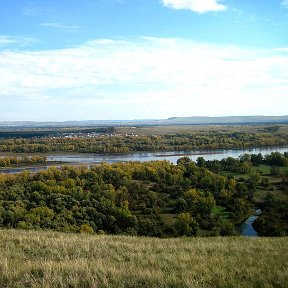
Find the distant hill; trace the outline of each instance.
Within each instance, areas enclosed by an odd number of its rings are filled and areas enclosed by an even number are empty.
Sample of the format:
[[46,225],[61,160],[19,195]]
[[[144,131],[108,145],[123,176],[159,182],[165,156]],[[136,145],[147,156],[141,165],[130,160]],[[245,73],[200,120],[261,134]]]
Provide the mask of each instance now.
[[285,116],[235,116],[213,117],[206,116],[178,117],[173,117],[168,119],[166,123],[171,123],[179,125],[191,125],[195,124],[199,125],[202,124],[206,125],[211,124],[237,124],[270,123],[288,123],[288,117],[287,115]]
[[279,124],[288,123],[288,115],[284,116],[232,116],[216,117],[202,116],[180,117],[173,117],[166,119],[146,119],[124,120],[96,120],[74,121],[65,121],[59,122],[45,121],[41,122],[35,121],[0,121],[0,129],[7,129],[12,130],[20,128],[42,128],[85,127],[92,127],[99,126],[97,127],[118,126],[155,126],[186,125],[221,125],[230,124],[234,125],[249,124]]
[[44,122],[36,121],[0,121],[0,129],[16,130],[22,128],[60,128],[83,127],[100,127],[123,126],[143,126],[150,125],[154,126],[159,125],[165,125],[164,122],[168,120],[161,120],[145,119],[143,120],[94,120],[72,121],[64,121],[60,122],[52,121],[42,121]]

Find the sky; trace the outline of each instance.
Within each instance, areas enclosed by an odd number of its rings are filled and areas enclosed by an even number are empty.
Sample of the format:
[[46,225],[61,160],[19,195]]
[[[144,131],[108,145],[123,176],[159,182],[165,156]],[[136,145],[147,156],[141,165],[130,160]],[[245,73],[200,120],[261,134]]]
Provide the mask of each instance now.
[[288,0],[110,0],[0,0],[0,121],[11,121],[32,120],[37,121],[163,119],[170,117],[195,116],[284,115],[288,115]]

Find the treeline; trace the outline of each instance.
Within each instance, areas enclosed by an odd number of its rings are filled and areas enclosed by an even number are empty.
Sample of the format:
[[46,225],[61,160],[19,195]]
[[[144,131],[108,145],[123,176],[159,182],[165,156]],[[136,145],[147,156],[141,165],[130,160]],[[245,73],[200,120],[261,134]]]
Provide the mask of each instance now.
[[[261,216],[252,224],[257,231],[259,236],[288,236],[288,201],[284,201],[276,198],[271,192],[266,197],[264,202],[261,206],[263,212]],[[288,187],[288,174],[282,178],[284,178],[282,183]],[[286,193],[288,191],[286,187]]]
[[242,132],[215,132],[217,131],[203,132],[199,131],[197,132],[189,132],[180,134],[154,135],[139,136],[135,135],[101,135],[92,138],[86,137],[50,137],[27,139],[21,139],[17,138],[0,140],[0,152],[33,153],[54,152],[58,151],[90,153],[125,153],[139,151],[189,151],[197,149],[224,149],[239,148],[288,145],[288,135],[276,131],[248,133]]
[[51,128],[38,128],[29,130],[25,129],[14,130],[4,131],[0,131],[0,139],[22,138],[27,139],[32,138],[55,137],[64,136],[64,137],[71,134],[76,134],[99,133],[99,134],[106,133],[113,133],[114,131],[114,127],[108,127],[86,128],[82,128],[78,127],[72,128],[56,128],[55,129]]
[[288,165],[288,152],[281,153],[279,152],[272,152],[271,154],[263,155],[261,153],[255,154],[246,154],[246,153],[242,155],[238,158],[228,157],[221,160],[210,160],[206,161],[203,157],[198,157],[197,162],[198,167],[204,167],[216,173],[223,171],[227,171],[240,174],[246,174],[250,172],[253,166],[258,166],[262,164],[271,166],[271,174],[277,174],[276,172],[277,170],[279,175],[279,167],[283,167]]
[[36,155],[38,156],[33,156],[15,157],[17,156],[11,157],[0,157],[0,167],[7,167],[16,166],[24,164],[26,165],[35,164],[42,164],[46,163],[47,159],[47,157],[45,156],[40,156]]

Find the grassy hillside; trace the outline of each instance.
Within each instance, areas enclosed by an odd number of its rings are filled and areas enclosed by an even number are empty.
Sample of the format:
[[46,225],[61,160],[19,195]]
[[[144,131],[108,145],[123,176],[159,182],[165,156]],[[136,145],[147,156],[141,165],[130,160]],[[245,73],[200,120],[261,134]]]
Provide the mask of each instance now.
[[244,238],[240,237],[220,238],[188,238],[166,239],[118,236],[72,234],[16,230],[0,230],[0,287],[144,287],[250,287],[287,287],[288,279],[288,244],[287,238]]

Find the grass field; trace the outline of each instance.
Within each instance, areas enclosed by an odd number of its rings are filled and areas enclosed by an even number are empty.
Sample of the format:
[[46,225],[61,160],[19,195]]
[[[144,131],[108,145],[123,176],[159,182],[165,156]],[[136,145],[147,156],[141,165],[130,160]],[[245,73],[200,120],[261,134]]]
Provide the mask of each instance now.
[[241,237],[219,238],[187,238],[165,239],[99,235],[67,234],[54,232],[11,230],[0,230],[0,287],[118,287],[237,287],[246,288],[257,287],[287,287],[288,279],[288,244],[287,238],[245,238]]

